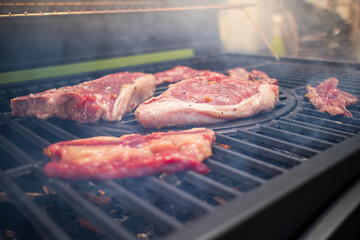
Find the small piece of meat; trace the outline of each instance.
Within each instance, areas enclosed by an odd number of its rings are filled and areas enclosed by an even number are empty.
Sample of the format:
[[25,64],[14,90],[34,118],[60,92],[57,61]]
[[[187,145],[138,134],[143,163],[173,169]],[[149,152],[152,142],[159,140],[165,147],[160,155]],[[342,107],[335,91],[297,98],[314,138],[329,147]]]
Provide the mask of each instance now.
[[204,73],[208,73],[219,74],[219,76],[225,76],[225,75],[207,70],[203,70],[201,71],[190,68],[186,66],[178,66],[163,72],[159,72],[154,74],[156,81],[156,85],[159,85],[165,82],[174,83],[184,79],[191,78],[203,75]]
[[260,112],[271,111],[278,100],[279,90],[278,86],[271,84],[257,84],[251,81],[245,81],[233,78],[215,76],[211,74],[204,74],[203,76],[184,80],[169,86],[169,89],[159,96],[150,99],[142,103],[135,111],[135,118],[145,127],[159,128],[169,126],[181,126],[195,124],[210,124],[222,122],[233,119],[248,117]]
[[155,91],[155,79],[151,74],[122,72],[110,75],[94,80],[82,83],[78,85],[64,87],[57,89],[51,89],[43,92],[15,98],[11,100],[12,114],[19,117],[34,116],[40,119],[46,119],[50,117],[57,117],[61,119],[73,120],[81,123],[90,122],[96,122],[101,119],[108,121],[120,121],[123,115],[131,111],[143,101],[153,96]]
[[227,73],[230,77],[237,78],[247,81],[252,81],[257,82],[261,84],[271,84],[278,85],[278,83],[277,79],[273,78],[271,78],[265,73],[261,71],[256,70],[252,70],[252,72],[251,73],[246,70],[243,68],[235,68],[227,70]]
[[43,151],[51,160],[44,168],[45,174],[49,177],[55,177],[69,179],[86,179],[90,178],[101,179],[106,179],[136,177],[164,172],[171,173],[182,171],[187,169],[191,169],[204,174],[208,173],[208,168],[201,162],[206,158],[212,155],[211,146],[215,139],[215,135],[213,131],[205,128],[193,128],[193,129],[182,131],[157,132],[146,135],[130,134],[132,135],[124,135],[119,138],[115,137],[97,137],[85,139],[60,142],[51,145]]
[[315,87],[307,86],[307,92],[306,96],[317,110],[327,112],[332,116],[340,114],[349,117],[354,117],[346,108],[346,106],[355,105],[358,101],[357,97],[346,92],[342,91],[337,88],[339,82],[337,78],[333,77],[326,80]]

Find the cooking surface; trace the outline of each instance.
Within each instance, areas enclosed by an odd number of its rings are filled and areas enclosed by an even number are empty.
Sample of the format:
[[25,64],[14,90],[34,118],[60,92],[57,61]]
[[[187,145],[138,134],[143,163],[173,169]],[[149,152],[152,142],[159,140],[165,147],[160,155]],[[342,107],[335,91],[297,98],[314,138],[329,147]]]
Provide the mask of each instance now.
[[[255,69],[263,71],[273,78],[277,78],[280,86],[280,101],[272,112],[251,117],[208,126],[216,131],[216,142],[213,146],[213,156],[204,161],[211,171],[206,176],[190,171],[174,174],[162,174],[134,179],[99,181],[68,181],[46,178],[41,170],[47,161],[41,150],[50,144],[65,140],[106,135],[119,136],[130,133],[143,133],[155,131],[154,129],[145,129],[137,123],[132,112],[118,123],[81,124],[57,119],[41,120],[33,118],[20,119],[10,116],[9,98],[67,85],[72,85],[111,73],[107,72],[94,73],[90,76],[81,75],[26,84],[14,84],[0,88],[0,122],[1,136],[0,187],[29,222],[25,224],[29,229],[35,228],[39,237],[51,239],[84,238],[100,239],[104,237],[114,239],[158,238],[191,239],[198,237],[211,238],[224,236],[224,231],[238,225],[243,234],[252,230],[253,223],[263,223],[253,236],[261,236],[271,229],[275,237],[288,237],[311,217],[314,211],[358,175],[360,164],[354,161],[353,153],[359,154],[360,128],[360,104],[348,108],[355,118],[339,116],[332,117],[325,113],[315,110],[304,96],[307,83],[313,86],[329,77],[335,76],[340,80],[339,89],[360,96],[360,72],[357,65],[347,65],[291,60],[276,62],[269,58],[235,55],[221,55],[204,59],[198,58],[124,69],[118,71],[159,72],[180,64],[195,68],[224,72],[231,67],[243,67],[249,70]],[[316,190],[322,189],[320,183],[327,180],[332,187],[322,191],[322,196],[314,200],[312,196],[292,198],[291,193],[305,191],[316,194]],[[17,220],[10,222],[6,216],[0,216],[1,231],[10,230],[20,238],[22,233],[16,230]],[[274,222],[269,216],[277,209],[278,222]],[[263,214],[259,210],[270,205],[275,206]],[[256,215],[263,216],[262,220],[247,221]],[[158,96],[167,86],[160,86],[156,92]],[[335,181],[334,171],[342,177]],[[288,195],[290,199],[284,204],[279,204],[286,200]],[[302,215],[294,219],[299,210]],[[32,197],[30,193],[41,195]],[[17,211],[10,207],[7,211]],[[288,226],[283,229],[284,222]]]

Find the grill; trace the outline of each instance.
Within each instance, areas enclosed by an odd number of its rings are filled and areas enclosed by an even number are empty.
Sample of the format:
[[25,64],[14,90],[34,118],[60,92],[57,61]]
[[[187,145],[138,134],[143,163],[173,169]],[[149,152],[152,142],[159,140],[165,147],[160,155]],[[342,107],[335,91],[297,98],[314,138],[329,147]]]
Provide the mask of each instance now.
[[[290,59],[283,59],[279,62],[267,57],[232,54],[222,54],[204,58],[200,57],[139,66],[43,80],[32,83],[9,84],[0,88],[0,140],[1,144],[0,179],[0,188],[12,204],[4,200],[1,204],[0,228],[4,239],[6,231],[20,239],[32,234],[35,238],[58,239],[150,239],[154,238],[169,239],[206,239],[225,238],[235,234],[239,237],[258,239],[271,237],[277,239],[298,237],[321,212],[347,187],[355,181],[360,172],[359,151],[360,133],[360,105],[349,107],[355,118],[331,117],[326,113],[315,110],[304,96],[306,84],[316,85],[328,77],[335,76],[340,80],[339,89],[360,96],[360,65],[331,62],[324,62]],[[52,143],[65,140],[97,136],[118,136],[131,133],[144,134],[155,130],[144,128],[136,122],[133,113],[126,115],[122,121],[116,123],[82,124],[55,119],[41,120],[33,118],[20,119],[10,116],[9,98],[67,85],[72,85],[113,72],[128,71],[138,71],[151,73],[165,70],[177,65],[185,65],[197,69],[208,69],[221,72],[233,67],[244,67],[248,70],[257,69],[265,72],[271,77],[278,79],[280,87],[280,101],[272,112],[238,120],[207,126],[216,132],[216,142],[213,146],[213,156],[204,161],[211,171],[206,176],[190,171],[174,174],[162,174],[133,179],[98,181],[69,181],[46,178],[41,170],[46,161],[41,150]],[[164,91],[167,86],[159,86],[156,95]],[[10,216],[26,217],[24,222]],[[170,128],[177,131],[183,128]]]

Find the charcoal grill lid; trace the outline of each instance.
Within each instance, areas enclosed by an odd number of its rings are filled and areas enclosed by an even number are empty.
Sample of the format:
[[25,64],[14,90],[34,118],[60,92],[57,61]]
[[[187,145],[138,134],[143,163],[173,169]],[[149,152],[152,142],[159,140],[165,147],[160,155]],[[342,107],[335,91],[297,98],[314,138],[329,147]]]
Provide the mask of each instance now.
[[141,54],[147,52],[152,52],[185,48],[190,48],[199,53],[219,53],[221,49],[218,24],[218,11],[193,11],[189,11],[117,14],[92,14],[49,16],[18,17],[5,18],[0,21],[0,35],[5,37],[0,38],[0,72],[5,72],[10,70],[20,70],[47,66],[123,56]]

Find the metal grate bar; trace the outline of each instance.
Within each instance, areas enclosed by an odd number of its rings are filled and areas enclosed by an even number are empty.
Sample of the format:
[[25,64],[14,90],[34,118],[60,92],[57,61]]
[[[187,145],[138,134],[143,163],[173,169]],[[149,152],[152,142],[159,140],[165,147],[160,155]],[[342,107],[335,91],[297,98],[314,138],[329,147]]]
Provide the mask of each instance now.
[[248,156],[237,152],[231,151],[215,145],[214,147],[213,145],[213,151],[215,155],[213,155],[213,158],[221,158],[218,156],[223,156],[226,160],[233,161],[234,161],[242,166],[243,170],[250,172],[254,175],[258,176],[264,179],[269,179],[279,174],[283,171],[283,169],[274,165],[264,162]]
[[341,90],[341,86],[348,87],[349,89],[353,89],[356,88],[360,89],[360,83],[357,81],[351,81],[350,79],[350,81],[347,79],[344,81],[343,82],[341,78],[339,81],[339,85],[338,85],[340,88]]
[[44,238],[49,239],[57,239],[61,240],[70,239],[68,235],[46,214],[28,197],[25,194],[5,173],[0,169],[0,183],[1,187],[8,195],[12,201],[12,202],[36,229]]
[[134,112],[130,112],[132,113],[125,114],[122,119],[123,120],[125,120],[131,118],[135,118],[135,113]]
[[277,139],[273,137],[270,137],[255,133],[244,130],[237,129],[237,136],[242,137],[244,137],[253,141],[270,146],[281,149],[301,155],[306,157],[310,157],[315,155],[319,152],[318,151],[297,145]]
[[133,134],[134,132],[128,130],[116,128],[107,127],[103,126],[99,126],[95,128],[99,130],[100,130],[105,133],[108,134],[110,132],[111,134],[109,135],[116,136],[121,136],[125,134]]
[[[322,66],[304,63],[300,64],[298,63],[286,62],[283,62],[279,63],[272,63],[268,65],[264,66],[268,70],[264,72],[271,72],[271,71],[282,74],[286,75],[294,76],[293,72],[295,72],[300,76],[314,76],[314,72],[319,74],[324,75],[324,70],[326,70],[326,75],[331,75],[335,74],[339,76],[345,75],[344,74],[344,69],[340,67],[325,66],[327,65]],[[279,71],[279,69],[280,69],[284,71]],[[284,69],[285,69],[287,70],[285,72]]]
[[40,165],[37,163],[35,164],[29,164],[7,170],[4,172],[8,177],[13,178],[18,177],[29,174],[36,168]]
[[351,112],[355,118],[360,119],[360,111],[355,111],[351,109],[350,110]]
[[300,125],[301,126],[305,126],[309,128],[320,130],[324,132],[328,132],[333,135],[338,136],[345,139],[346,137],[350,137],[354,136],[354,133],[351,133],[335,129],[318,125],[317,124],[309,123],[295,119],[295,117],[287,118],[285,118],[281,117],[280,119],[284,121]]
[[145,177],[143,181],[144,185],[166,198],[169,198],[174,201],[186,207],[191,209],[196,212],[204,214],[213,210],[213,207],[203,202],[189,194],[176,188],[168,183],[162,182],[158,179],[154,177],[150,176],[151,177]]
[[338,88],[343,91],[350,93],[354,95],[360,95],[360,90],[357,90],[354,85],[353,87],[342,86],[342,83],[341,85],[340,83]]
[[201,188],[202,189],[206,190],[227,200],[231,199],[237,196],[241,196],[242,194],[237,191],[209,178],[190,170],[183,173],[180,175],[184,178],[181,180],[189,182]]
[[302,84],[298,82],[300,76],[292,77],[294,76],[283,76],[283,79],[279,80],[279,84],[285,84],[290,85],[296,87],[298,87],[302,85]]
[[353,106],[349,106],[349,108],[352,110],[356,110],[354,111],[360,112],[360,105],[358,102],[358,104]]
[[302,114],[298,113],[297,115],[296,113],[296,119],[303,121],[304,121],[321,125],[322,126],[326,125],[325,126],[337,129],[348,132],[355,133],[359,132],[360,131],[360,127],[344,123],[342,123],[330,120],[320,118]]
[[122,119],[121,123],[127,125],[136,124],[137,122],[138,121],[134,118],[135,119],[123,120]]
[[5,123],[12,129],[17,132],[25,138],[37,146],[41,148],[45,148],[47,146],[51,143],[41,137],[22,125],[6,117],[2,114],[0,114],[0,119]]
[[64,140],[67,140],[78,139],[78,137],[66,131],[47,121],[40,121],[42,122],[35,120],[37,121],[32,121],[33,124],[37,125],[37,126],[46,130],[54,134],[60,138]]
[[263,181],[265,180],[253,176],[253,175],[238,170],[224,164],[220,162],[218,162],[210,158],[208,158],[205,162],[208,167],[213,171],[218,172],[222,174],[227,177],[240,181],[240,182],[250,186],[258,186],[266,181]]
[[167,215],[131,192],[127,190],[123,187],[113,181],[109,180],[100,184],[100,186],[104,186],[104,188],[111,190],[105,192],[114,197],[120,202],[124,204],[134,211],[136,211],[140,215],[157,225],[161,230],[168,232],[173,231],[180,228],[183,225],[175,219]]
[[28,164],[35,163],[35,161],[19,148],[7,139],[7,138],[0,134],[0,146],[13,157],[20,163],[24,164]]
[[263,157],[268,158],[273,161],[281,163],[286,168],[294,166],[299,164],[300,160],[297,158],[269,149],[265,148],[261,146],[257,145],[241,140],[234,138],[221,134],[217,134],[216,137],[218,141],[224,142],[224,143],[244,151],[259,155]]
[[276,136],[285,140],[299,144],[304,145],[308,147],[314,148],[315,147],[319,149],[324,150],[332,146],[334,146],[333,145],[321,140],[314,138],[306,136],[291,132],[271,127],[261,125],[260,128],[260,132],[264,134],[267,134],[271,136]]
[[279,86],[286,88],[292,89],[298,87],[299,85],[295,83],[290,83],[292,82],[288,83],[287,83],[283,81],[282,80],[279,84]]
[[[266,72],[269,76],[277,78],[280,81],[278,82],[290,80],[298,84],[298,86],[302,85],[310,80],[314,80],[314,76],[319,76],[316,78],[326,79],[333,76],[343,76],[344,72],[343,68],[335,67],[331,67],[327,66],[319,67],[319,65],[313,66],[309,64],[303,64],[284,62],[277,64],[273,64],[266,65],[257,69],[258,70]],[[281,71],[278,70],[281,69]]]
[[79,126],[78,128],[85,132],[86,132],[91,135],[94,136],[112,136],[112,135],[104,131],[93,126],[85,125],[83,126]]
[[344,77],[345,79],[346,77],[347,81],[351,81],[358,82],[360,72],[360,68],[358,66],[357,69],[352,70],[354,71],[347,71]]
[[110,123],[107,124],[107,123],[102,124],[102,127],[110,129],[131,129],[132,127],[132,125],[136,125],[137,123],[137,121],[134,116],[130,117],[127,117],[122,120],[118,122]]
[[110,135],[97,129],[91,130],[88,128],[92,126],[90,125],[83,125],[72,121],[68,121],[60,120],[55,118],[47,119],[47,123],[48,122],[56,126],[57,126],[67,132],[70,133],[78,138],[85,138],[92,137],[95,135],[105,135],[109,136]]
[[[63,182],[59,180],[55,179],[49,179],[48,182],[53,190],[72,208],[83,216],[96,226],[108,239],[136,239],[128,231],[114,221],[108,216],[89,202],[75,191],[68,186]],[[45,182],[47,180],[43,179]]]
[[282,119],[277,122],[277,124],[280,129],[284,129],[293,132],[299,133],[304,135],[322,139],[323,141],[327,141],[330,143],[338,143],[344,140],[346,138],[345,137],[331,133],[322,130],[317,129],[317,126],[315,126],[309,127],[309,126],[305,124],[300,124],[303,122],[294,122],[296,121],[291,122],[286,119],[280,118]]
[[[353,117],[353,118],[341,116],[337,115],[338,116],[332,116],[331,119],[335,121],[339,121],[343,123],[347,123],[347,124],[360,126],[360,119],[356,118],[356,116]],[[313,109],[304,108],[302,111],[303,114],[312,116],[317,117],[329,118],[329,114],[324,112]],[[352,110],[351,112],[353,113]]]
[[[67,128],[71,127],[77,130],[80,130],[83,134],[84,132],[87,137],[100,136],[111,136],[111,135],[105,132],[90,125],[81,125],[75,122],[71,121],[66,121],[66,123],[65,127]],[[90,128],[91,130],[88,129]]]
[[163,92],[167,90],[168,89],[161,89],[157,88],[155,92],[154,96],[157,96],[163,93]]

